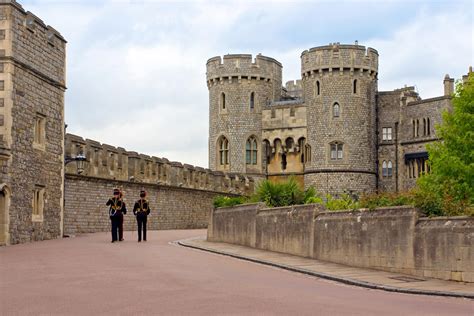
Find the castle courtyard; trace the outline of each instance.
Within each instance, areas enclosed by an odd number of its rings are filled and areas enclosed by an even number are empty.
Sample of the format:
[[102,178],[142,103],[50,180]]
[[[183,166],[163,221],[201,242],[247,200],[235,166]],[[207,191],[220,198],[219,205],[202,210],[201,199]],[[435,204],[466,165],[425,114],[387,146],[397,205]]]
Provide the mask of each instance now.
[[163,314],[172,315],[199,314],[254,315],[258,314],[303,315],[327,314],[376,315],[471,315],[474,308],[473,301],[468,299],[394,293],[351,286],[224,256],[178,246],[174,241],[205,236],[205,230],[168,230],[150,232],[149,241],[137,245],[134,233],[126,231],[124,242],[111,245],[108,233],[87,234],[72,238],[59,239],[0,248],[0,303],[2,315],[74,315]]

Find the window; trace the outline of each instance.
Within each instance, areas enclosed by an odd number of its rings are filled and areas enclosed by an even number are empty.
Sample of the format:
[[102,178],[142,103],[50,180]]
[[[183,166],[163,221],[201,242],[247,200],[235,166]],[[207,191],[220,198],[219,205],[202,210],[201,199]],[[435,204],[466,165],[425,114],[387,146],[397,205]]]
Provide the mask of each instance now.
[[320,86],[320,82],[318,81],[320,80],[316,81],[316,95],[319,96],[321,91],[320,88],[321,88]]
[[392,166],[392,162],[390,160],[387,165],[387,170],[388,168],[387,173],[388,177],[392,177],[393,170]]
[[353,84],[353,94],[357,94],[357,79],[354,79]]
[[283,153],[282,156],[281,164],[282,168],[282,170],[286,170],[287,164],[287,158],[286,154]]
[[226,108],[226,98],[225,93],[221,93],[220,101],[221,107],[221,109],[225,110]]
[[305,149],[304,162],[306,163],[311,161],[311,146],[309,144],[305,144]]
[[339,160],[343,158],[343,144],[338,143],[334,143],[330,145],[331,151],[331,159],[334,160]]
[[418,137],[420,135],[419,132],[419,121],[417,118],[416,123],[415,137]]
[[32,213],[32,221],[43,221],[44,200],[44,191],[45,193],[44,187],[37,186],[34,191],[33,194],[33,199],[32,204],[33,208]]
[[412,130],[413,128],[412,132],[413,138],[416,137],[416,131],[415,133],[416,129],[416,124],[415,120],[412,120]]
[[390,127],[386,128],[383,128],[382,138],[383,136],[383,141],[387,141],[392,140],[392,128]]
[[254,109],[255,103],[255,94],[253,91],[250,95],[250,109]]
[[219,153],[219,161],[220,165],[228,165],[229,163],[229,144],[227,138],[223,137],[221,137],[218,143]]
[[46,138],[45,131],[46,119],[44,115],[37,113],[34,124],[34,145],[39,145],[39,147],[44,147]]
[[430,131],[431,133],[430,128],[430,118],[427,118],[427,135],[430,135]]
[[340,107],[338,103],[336,103],[338,102],[334,103],[333,108],[333,117],[339,117],[340,115]]
[[255,137],[253,136],[249,138],[246,143],[246,164],[250,164],[255,165],[257,164],[257,155],[258,157],[257,148],[257,141]]
[[387,177],[388,173],[387,166],[387,162],[385,161],[383,161],[382,166],[382,177]]
[[426,136],[427,134],[427,132],[426,127],[427,127],[426,120],[427,119],[423,118],[423,136]]

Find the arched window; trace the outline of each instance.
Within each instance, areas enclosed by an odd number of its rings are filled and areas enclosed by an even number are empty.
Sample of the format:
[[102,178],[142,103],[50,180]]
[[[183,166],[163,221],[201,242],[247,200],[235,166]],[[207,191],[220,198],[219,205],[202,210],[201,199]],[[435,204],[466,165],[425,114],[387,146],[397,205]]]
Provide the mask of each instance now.
[[257,158],[258,154],[257,149],[257,141],[255,137],[253,136],[252,136],[247,140],[246,145],[246,164],[250,164],[255,165],[257,164]]
[[224,109],[222,110],[226,109],[226,98],[225,93],[221,93],[220,100],[221,109]]
[[357,94],[357,79],[354,79],[353,84],[353,94]]
[[267,165],[268,164],[270,163],[271,155],[271,149],[270,142],[268,140],[264,140],[263,143],[266,161]]
[[293,147],[294,142],[293,139],[294,138],[289,137],[285,140],[285,145],[288,151],[289,150]]
[[388,177],[392,177],[393,170],[392,166],[392,162],[390,161],[388,161],[387,168],[387,175]]
[[305,144],[305,160],[304,162],[306,163],[311,161],[311,146],[309,144]]
[[430,135],[430,118],[427,118],[427,135]]
[[255,93],[253,92],[251,92],[250,97],[250,109],[254,109],[255,103]]
[[319,96],[321,92],[321,89],[320,82],[318,79],[316,82],[316,95],[317,95]]
[[340,107],[338,103],[336,103],[338,102],[334,103],[333,108],[333,117],[339,117],[340,115]]
[[383,161],[382,166],[382,177],[387,177],[388,173],[387,168],[387,162],[385,161]]
[[304,137],[300,137],[302,138],[298,139],[298,146],[300,153],[300,162],[303,163],[305,162],[305,139]]
[[227,139],[223,135],[218,142],[219,156],[219,161],[220,165],[228,165],[229,163],[229,143]]
[[426,136],[427,134],[427,132],[426,127],[427,127],[426,120],[427,119],[423,118],[423,136]]
[[419,133],[419,121],[417,118],[416,123],[416,131],[415,132],[417,138],[420,134]]
[[416,132],[415,134],[416,128],[416,124],[415,120],[412,120],[412,126],[413,130],[412,132],[413,138],[416,137]]
[[343,157],[343,144],[336,142],[331,144],[330,143],[331,156],[331,160],[341,160]]

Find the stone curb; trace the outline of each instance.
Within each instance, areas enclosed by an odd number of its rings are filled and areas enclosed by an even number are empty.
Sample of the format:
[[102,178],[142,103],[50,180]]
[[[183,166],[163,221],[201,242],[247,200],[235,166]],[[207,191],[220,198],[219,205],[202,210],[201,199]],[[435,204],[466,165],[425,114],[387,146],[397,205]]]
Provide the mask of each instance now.
[[346,278],[319,272],[312,271],[287,265],[243,256],[216,250],[209,248],[194,245],[187,243],[190,239],[182,240],[174,242],[179,245],[185,247],[209,252],[234,258],[284,269],[290,271],[318,277],[342,283],[366,288],[382,290],[390,292],[394,292],[410,294],[425,295],[462,298],[474,299],[474,294],[466,293],[460,293],[444,291],[438,291],[402,288],[367,282]]

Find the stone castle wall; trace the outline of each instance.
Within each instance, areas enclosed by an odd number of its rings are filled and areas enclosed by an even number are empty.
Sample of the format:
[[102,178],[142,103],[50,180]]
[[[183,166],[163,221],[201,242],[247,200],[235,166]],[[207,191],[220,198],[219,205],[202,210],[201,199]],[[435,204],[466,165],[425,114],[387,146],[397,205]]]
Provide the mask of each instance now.
[[[13,244],[30,241],[56,238],[62,235],[62,189],[64,121],[65,61],[65,41],[60,34],[30,12],[26,12],[16,1],[1,1],[0,6],[0,145],[9,153],[0,159],[0,182],[12,195],[7,197],[8,207],[0,206],[2,228],[8,230],[6,243]],[[43,191],[42,200],[42,214],[33,216],[33,202],[35,191]],[[34,130],[37,119],[41,120],[41,131]],[[34,140],[39,134],[41,139]]]
[[125,230],[135,230],[135,219],[132,213],[133,204],[139,197],[139,193],[141,189],[147,190],[152,212],[148,225],[149,229],[176,229],[203,228],[207,227],[209,213],[213,206],[213,199],[219,195],[250,195],[254,189],[254,179],[245,176],[215,172],[202,168],[176,162],[171,162],[164,158],[152,157],[90,140],[86,140],[76,135],[66,134],[66,157],[75,157],[82,154],[86,155],[88,161],[82,174],[78,175],[75,163],[67,164],[65,184],[65,197],[64,228],[65,234],[90,233],[100,231],[106,231],[110,229],[110,221],[108,215],[108,208],[104,205],[111,196],[114,187],[120,188],[124,193],[124,200],[130,209],[125,218]]
[[249,204],[240,206],[216,209],[211,213],[207,240],[238,244],[251,247],[296,255],[348,265],[427,277],[467,282],[474,282],[474,245],[471,240],[474,233],[474,217],[429,218],[421,218],[417,210],[409,206],[380,208],[374,211],[364,210],[329,212],[322,210],[320,205],[306,205],[267,209],[261,204]]

